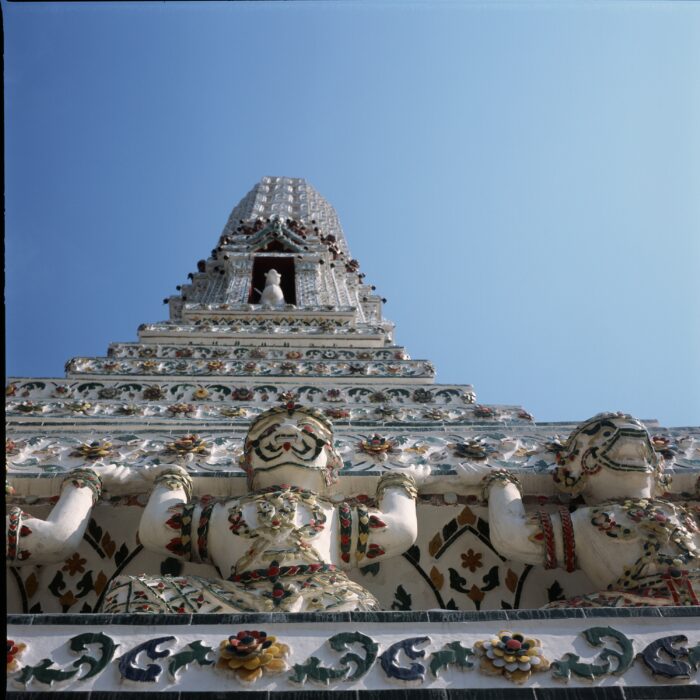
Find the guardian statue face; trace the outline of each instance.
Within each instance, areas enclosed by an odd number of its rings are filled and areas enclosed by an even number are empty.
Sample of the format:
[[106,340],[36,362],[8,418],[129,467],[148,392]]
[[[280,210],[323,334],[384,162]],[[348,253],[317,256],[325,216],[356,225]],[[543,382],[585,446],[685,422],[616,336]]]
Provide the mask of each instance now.
[[620,413],[601,413],[586,421],[576,428],[567,440],[563,450],[557,454],[557,467],[554,474],[554,479],[560,489],[567,492],[576,494],[582,491],[588,478],[606,470],[652,474],[659,478],[663,466],[653,447],[647,430],[639,420],[629,415]]
[[255,487],[256,475],[262,474],[279,476],[279,483],[305,486],[293,482],[300,479],[307,481],[298,470],[302,469],[322,473],[326,486],[336,482],[342,461],[333,448],[333,426],[324,415],[315,409],[294,404],[284,407],[276,407],[262,413],[252,424],[246,437],[242,465],[247,472],[249,489]]

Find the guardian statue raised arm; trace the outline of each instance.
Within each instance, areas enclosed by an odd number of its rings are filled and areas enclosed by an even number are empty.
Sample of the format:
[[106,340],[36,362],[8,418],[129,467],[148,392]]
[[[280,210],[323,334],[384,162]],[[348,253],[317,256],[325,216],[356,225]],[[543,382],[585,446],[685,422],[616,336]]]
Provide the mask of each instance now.
[[586,606],[624,606],[697,605],[700,592],[700,532],[698,511],[661,497],[664,481],[662,474],[663,462],[654,450],[647,430],[639,420],[621,413],[602,413],[575,428],[557,456],[557,465],[553,473],[556,486],[565,493],[582,496],[586,504],[571,511],[565,505],[554,511],[541,510],[529,515],[523,506],[521,486],[511,472],[482,468],[463,468],[465,484],[482,485],[484,498],[488,500],[491,541],[501,555],[510,559],[549,568],[582,569],[595,587],[590,594],[552,604],[557,607]]
[[376,507],[329,498],[337,483],[341,461],[333,446],[333,428],[327,418],[316,409],[290,404],[265,411],[254,420],[245,439],[243,463],[250,493],[235,499],[205,502],[192,499],[192,480],[181,467],[164,467],[158,472],[139,529],[139,539],[147,550],[186,561],[213,564],[220,577],[180,576],[168,577],[147,575],[118,578],[106,595],[104,612],[177,612],[375,610],[380,607],[373,595],[346,575],[348,569],[399,555],[412,545],[417,535],[415,476],[425,477],[427,472],[413,467],[381,477],[376,492]]
[[59,498],[45,521],[25,513],[19,506],[10,507],[6,518],[6,566],[41,565],[61,562],[78,549],[85,533],[93,507],[102,494],[102,483],[100,477],[94,469],[80,468],[69,473],[63,481]]

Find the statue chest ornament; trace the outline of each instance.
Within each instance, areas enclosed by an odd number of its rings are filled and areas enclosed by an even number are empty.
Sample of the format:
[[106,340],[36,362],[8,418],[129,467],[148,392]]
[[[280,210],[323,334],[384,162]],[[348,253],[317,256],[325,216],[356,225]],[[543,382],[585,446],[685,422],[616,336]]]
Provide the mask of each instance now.
[[230,531],[237,536],[253,540],[245,554],[236,562],[233,573],[238,575],[258,563],[299,561],[322,564],[323,558],[311,542],[324,531],[327,518],[319,498],[311,491],[290,486],[282,486],[264,489],[240,499],[229,511],[228,519]]
[[[250,546],[235,563],[226,579],[213,580],[195,576],[123,576],[115,580],[106,597],[103,611],[112,613],[137,611],[147,613],[163,612],[174,613],[200,612],[309,611],[375,610],[380,607],[375,597],[360,585],[352,581],[329,560],[322,545],[330,534],[329,516],[334,507],[309,490],[291,486],[278,486],[259,490],[236,501],[229,507],[226,522],[231,533],[250,542]],[[194,505],[184,505],[181,519],[186,521]]]
[[610,588],[636,588],[643,577],[655,574],[677,576],[686,569],[697,569],[700,562],[700,552],[698,548],[698,529],[697,515],[686,508],[658,498],[654,499],[632,499],[608,502],[591,509],[590,523],[608,538],[628,546],[633,542],[640,553],[637,559]]

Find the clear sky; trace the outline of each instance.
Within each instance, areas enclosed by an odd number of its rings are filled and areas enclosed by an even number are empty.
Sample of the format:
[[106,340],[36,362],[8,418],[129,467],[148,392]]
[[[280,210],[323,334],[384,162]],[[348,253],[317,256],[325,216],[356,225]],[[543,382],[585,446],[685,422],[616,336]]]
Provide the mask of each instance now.
[[583,419],[601,410],[623,410],[670,425],[700,425],[700,2],[339,2],[2,4],[5,36],[5,126],[7,369],[11,376],[60,376],[69,357],[105,355],[109,342],[135,340],[137,324],[166,318],[162,302],[214,246],[233,206],[264,174],[305,177],[337,208],[353,255],[387,301],[385,311],[412,357],[433,360],[441,383],[473,383],[480,403],[521,404],[542,421]]

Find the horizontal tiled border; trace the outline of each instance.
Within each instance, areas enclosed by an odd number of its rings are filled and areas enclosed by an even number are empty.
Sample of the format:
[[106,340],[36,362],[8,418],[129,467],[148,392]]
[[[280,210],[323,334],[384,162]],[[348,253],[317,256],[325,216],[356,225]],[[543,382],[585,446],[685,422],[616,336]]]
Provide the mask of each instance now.
[[[334,700],[425,700],[699,700],[700,690],[697,686],[656,686],[615,686],[584,688],[507,688],[485,689],[398,689],[363,691],[342,690],[334,691],[323,690],[283,691],[250,691],[244,690],[227,693],[223,692],[158,692],[161,700],[286,700],[320,700],[325,697]],[[100,691],[84,692],[69,691],[60,693],[62,700],[123,700],[125,694],[132,700],[146,700],[153,695],[149,692]],[[55,692],[45,691],[41,692],[7,692],[5,697],[9,700],[53,700]]]
[[607,617],[612,618],[657,618],[700,617],[700,606],[690,607],[615,608],[592,608],[499,610],[475,612],[471,611],[451,611],[447,610],[311,613],[183,614],[67,614],[7,615],[7,624],[30,625],[155,625],[250,624],[298,623],[333,624],[343,622],[368,623],[432,623],[578,619]]

